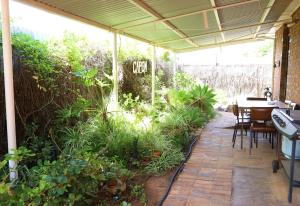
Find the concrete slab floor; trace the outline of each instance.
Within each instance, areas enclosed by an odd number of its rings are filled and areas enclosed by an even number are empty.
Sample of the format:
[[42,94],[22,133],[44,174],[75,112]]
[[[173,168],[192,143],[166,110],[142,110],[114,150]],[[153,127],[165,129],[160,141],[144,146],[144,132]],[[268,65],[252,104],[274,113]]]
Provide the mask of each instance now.
[[275,157],[275,149],[271,150],[271,144],[265,139],[261,137],[258,144],[258,148],[253,148],[251,156],[249,153],[249,137],[244,137],[244,147],[242,151],[240,148],[240,136],[237,137],[235,148],[232,148],[232,139],[233,129],[227,129],[233,125],[235,120],[233,114],[222,112],[206,126],[194,148],[193,153],[175,182],[169,195],[163,206],[224,206],[228,205],[239,206],[275,206],[300,205],[300,188],[294,188],[292,204],[288,204],[287,198],[288,188],[288,180],[282,169],[273,175],[272,170],[272,161]]

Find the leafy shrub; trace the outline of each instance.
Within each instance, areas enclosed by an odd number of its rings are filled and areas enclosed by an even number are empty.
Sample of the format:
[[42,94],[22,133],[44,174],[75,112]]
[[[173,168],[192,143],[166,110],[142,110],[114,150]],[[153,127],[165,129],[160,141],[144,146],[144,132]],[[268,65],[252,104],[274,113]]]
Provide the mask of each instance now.
[[22,33],[14,33],[12,36],[12,42],[14,50],[15,55],[19,58],[21,62],[29,71],[33,72],[33,78],[36,82],[38,87],[44,91],[48,89],[52,89],[55,87],[54,83],[56,78],[52,74],[54,73],[60,72],[55,69],[55,65],[52,60],[50,53],[46,44],[40,41],[33,39],[30,35]]
[[[58,160],[50,162],[51,161],[40,162],[35,166],[28,170],[26,178],[20,179],[20,182],[12,189],[9,183],[6,183],[6,179],[3,179],[0,185],[0,203],[4,205],[75,205],[84,205],[91,204],[97,195],[100,183],[105,184],[108,180],[120,178],[123,180],[130,177],[131,173],[120,164],[97,156],[98,155],[89,155],[82,159],[69,159],[59,158]],[[1,167],[2,166],[7,162],[2,162]]]

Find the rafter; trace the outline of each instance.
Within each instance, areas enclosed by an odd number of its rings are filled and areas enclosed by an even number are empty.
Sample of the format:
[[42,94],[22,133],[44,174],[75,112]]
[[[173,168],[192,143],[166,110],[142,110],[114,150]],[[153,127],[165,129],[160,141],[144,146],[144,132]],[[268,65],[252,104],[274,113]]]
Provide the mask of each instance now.
[[[156,20],[163,20],[164,18],[163,16],[156,11],[143,1],[139,0],[126,0],[141,9],[145,12],[154,17],[158,19]],[[161,22],[175,33],[181,38],[182,38],[188,42],[191,45],[195,47],[198,47],[198,45],[194,42],[183,32],[170,22],[166,20]]]
[[[260,21],[260,23],[264,23],[264,22],[275,2],[275,0],[269,0],[269,2],[262,15]],[[261,26],[258,26],[255,33],[254,32],[253,38],[255,39],[258,35],[259,32],[261,28]]]
[[[224,42],[226,41],[224,33],[222,31],[222,28],[219,16],[218,11],[219,10],[215,9],[213,11],[216,19],[219,30],[220,31],[221,31],[221,34],[220,32],[223,41]],[[210,2],[213,8],[216,8],[216,5],[215,0],[210,0]]]
[[[256,41],[258,40],[256,40],[251,37],[251,38],[237,40],[233,40],[219,43],[215,44],[214,42],[214,44],[210,44],[203,46],[199,46],[199,48],[187,48],[183,49],[175,50],[176,53],[180,53],[196,51],[202,49],[215,48],[213,47],[220,46],[227,46],[237,44],[252,42]],[[260,39],[263,40],[263,39],[264,38]]]

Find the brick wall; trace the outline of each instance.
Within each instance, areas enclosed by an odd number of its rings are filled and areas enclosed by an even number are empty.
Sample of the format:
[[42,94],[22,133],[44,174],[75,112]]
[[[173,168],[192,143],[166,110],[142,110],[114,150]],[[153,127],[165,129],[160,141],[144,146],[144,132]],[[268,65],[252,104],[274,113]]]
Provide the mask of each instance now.
[[275,41],[274,62],[274,67],[273,94],[273,98],[278,100],[284,101],[286,97],[287,74],[288,64],[288,56],[289,42],[288,29],[286,25],[283,25],[281,28],[276,31],[275,37]]
[[[288,99],[299,104],[300,104],[300,21],[290,27],[290,48],[288,60],[288,66],[287,85],[287,94],[286,99]],[[297,15],[293,16],[294,19],[299,17],[300,15],[300,10],[298,9]]]

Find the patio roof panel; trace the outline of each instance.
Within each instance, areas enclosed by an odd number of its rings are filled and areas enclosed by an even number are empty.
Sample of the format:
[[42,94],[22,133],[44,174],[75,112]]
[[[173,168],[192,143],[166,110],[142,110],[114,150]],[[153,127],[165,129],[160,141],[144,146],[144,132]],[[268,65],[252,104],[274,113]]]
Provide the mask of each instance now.
[[197,43],[202,46],[206,46],[209,45],[222,43],[223,41],[221,34],[220,33],[218,34],[210,35],[198,37],[193,38],[193,40]]
[[128,33],[139,37],[148,39],[149,41],[156,42],[160,42],[172,40],[180,38],[178,36],[163,24],[161,23],[150,23],[152,24],[147,24],[137,27],[125,30],[127,34]]
[[158,45],[160,46],[166,47],[168,48],[172,48],[170,49],[174,50],[188,49],[195,48],[189,44],[184,40],[179,40],[177,41],[169,42]]
[[112,26],[126,23],[136,21],[142,21],[140,20],[149,21],[156,19],[141,10],[137,9],[134,5],[125,0],[112,1],[100,0],[101,1],[87,0],[84,1],[80,0],[70,0],[66,1],[56,0],[40,0],[38,1],[53,7],[59,8],[67,12],[89,19],[99,22],[108,26]]
[[272,21],[277,20],[280,16],[285,10],[288,6],[293,0],[276,0],[269,13],[266,18],[266,21]]
[[242,2],[246,2],[248,0],[216,0],[216,5],[218,6],[222,6],[234,3]]
[[201,10],[206,9],[211,7],[210,2],[209,0],[196,0],[198,1],[192,0],[145,0],[146,3],[160,13],[165,17],[169,17],[184,14]]
[[206,12],[206,14],[199,14],[185,17],[181,18],[171,21],[176,27],[181,28],[181,30],[189,36],[192,36],[201,34],[214,31],[218,31],[218,25],[213,11],[209,11],[211,12]]
[[247,38],[251,38],[251,34],[252,35],[252,37],[255,32],[257,27],[255,26],[251,27],[245,28],[242,29],[239,29],[238,32],[234,30],[230,31],[228,31],[224,32],[227,40],[230,41],[243,39]]
[[[242,5],[233,8],[229,8],[223,9],[219,11],[221,24],[222,24],[222,27],[226,29],[239,26],[245,26],[251,24],[259,23],[259,21],[262,15],[263,11],[263,9],[258,2],[254,2],[254,3]],[[218,2],[218,1],[219,0],[215,1]]]

